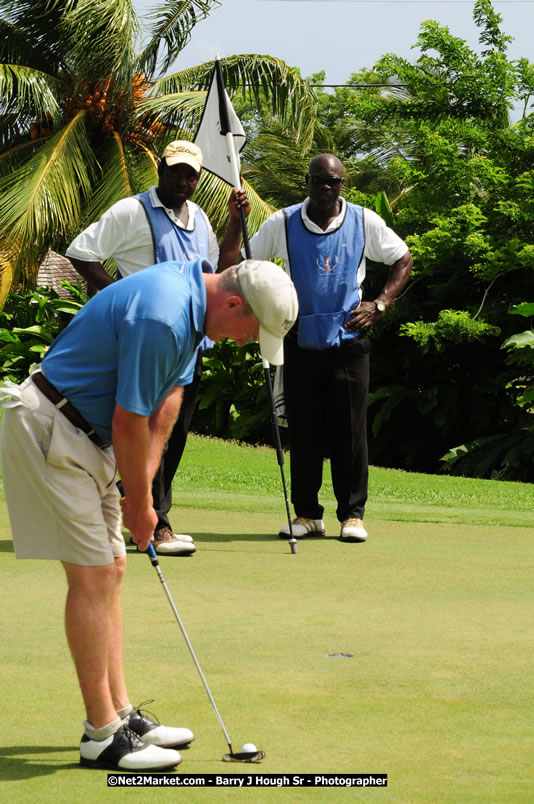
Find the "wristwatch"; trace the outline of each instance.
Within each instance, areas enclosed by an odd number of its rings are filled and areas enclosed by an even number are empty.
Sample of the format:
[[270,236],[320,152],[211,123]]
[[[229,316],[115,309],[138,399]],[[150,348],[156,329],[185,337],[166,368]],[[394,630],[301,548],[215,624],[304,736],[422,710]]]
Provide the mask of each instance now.
[[377,309],[379,313],[383,314],[384,313],[386,309],[386,305],[383,301],[377,300],[375,300],[375,304]]

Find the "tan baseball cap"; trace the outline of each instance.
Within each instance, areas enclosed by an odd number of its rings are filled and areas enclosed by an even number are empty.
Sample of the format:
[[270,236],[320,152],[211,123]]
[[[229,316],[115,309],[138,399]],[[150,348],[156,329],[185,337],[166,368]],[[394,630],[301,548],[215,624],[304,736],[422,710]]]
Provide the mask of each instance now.
[[191,141],[183,140],[178,140],[168,144],[163,152],[162,156],[166,161],[169,166],[176,164],[182,163],[190,165],[197,173],[200,173],[203,158],[201,149]]
[[237,275],[243,295],[259,321],[259,340],[262,357],[273,365],[283,365],[283,339],[295,322],[298,314],[298,303],[296,290],[288,274],[280,266],[268,261],[246,260],[238,265]]

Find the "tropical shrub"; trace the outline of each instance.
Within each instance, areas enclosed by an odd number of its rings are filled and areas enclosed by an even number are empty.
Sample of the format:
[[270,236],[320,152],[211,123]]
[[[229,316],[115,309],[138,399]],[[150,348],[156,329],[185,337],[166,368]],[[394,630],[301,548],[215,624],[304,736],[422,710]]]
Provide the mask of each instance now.
[[230,341],[222,341],[216,343],[212,349],[203,354],[203,372],[199,399],[192,423],[192,429],[199,434],[214,435],[224,438],[229,438],[249,443],[273,444],[269,402],[263,366],[258,344],[251,342],[240,348]]
[[22,289],[8,294],[4,308],[0,312],[0,379],[20,383],[40,361],[52,341],[68,324],[72,318],[87,300],[79,288],[65,281],[61,284],[68,289],[71,295],[71,300],[61,299],[53,289],[39,287],[34,290]]
[[[345,113],[354,119],[352,146],[356,159],[381,165],[395,229],[406,241],[415,259],[411,282],[373,331],[370,407],[370,458],[375,464],[439,472],[441,456],[453,446],[521,428],[522,417],[508,386],[515,376],[499,345],[517,333],[517,324],[506,311],[530,297],[534,264],[534,119],[528,103],[534,92],[534,72],[523,59],[514,64],[505,55],[509,39],[500,29],[500,18],[488,0],[476,0],[473,14],[480,32],[481,54],[434,20],[423,22],[417,44],[421,54],[415,63],[388,53],[375,65],[375,81],[391,85],[384,89],[344,89]],[[387,269],[370,265],[364,296],[374,298],[384,285]],[[524,105],[524,118],[511,125],[508,112],[519,99]],[[330,114],[342,114],[338,101],[333,99]]]
[[530,319],[531,328],[507,338],[500,347],[507,352],[506,363],[513,368],[514,376],[507,384],[506,391],[519,411],[514,428],[482,438],[472,440],[468,443],[452,448],[442,459],[444,470],[450,473],[479,477],[489,477],[510,480],[534,481],[534,333],[532,326],[532,319],[534,315],[534,303],[525,303],[512,308],[510,312]]

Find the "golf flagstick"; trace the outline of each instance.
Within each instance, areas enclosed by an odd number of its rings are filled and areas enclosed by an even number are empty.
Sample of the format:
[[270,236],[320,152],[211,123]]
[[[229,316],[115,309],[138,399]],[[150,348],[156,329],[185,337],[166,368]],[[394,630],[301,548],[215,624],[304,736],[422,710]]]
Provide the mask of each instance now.
[[[242,186],[238,160],[235,149],[234,136],[231,130],[223,78],[218,54],[217,53],[215,64],[219,103],[219,118],[221,129],[220,133],[225,135],[226,140],[227,152],[230,163],[233,182],[233,186],[240,191]],[[269,362],[262,357],[262,361],[269,399],[272,423],[278,462],[280,468],[289,528],[289,543],[292,554],[297,554],[297,541],[293,533],[285,476],[283,467],[284,461],[279,429],[275,411]],[[240,207],[239,211],[245,252],[247,259],[252,258],[244,209]]]

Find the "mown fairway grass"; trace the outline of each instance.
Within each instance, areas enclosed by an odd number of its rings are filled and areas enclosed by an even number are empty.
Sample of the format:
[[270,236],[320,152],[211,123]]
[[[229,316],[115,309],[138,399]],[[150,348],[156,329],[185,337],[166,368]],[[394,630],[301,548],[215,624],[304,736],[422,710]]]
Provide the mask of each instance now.
[[[532,590],[534,487],[527,485],[426,476],[381,469],[371,470],[367,545],[340,544],[331,485],[325,484],[327,538],[300,542],[296,557],[274,536],[286,516],[275,452],[192,437],[176,485],[173,525],[194,535],[198,549],[194,558],[161,558],[162,568],[236,750],[250,740],[268,753],[260,766],[221,763],[227,745],[156,575],[147,558],[131,551],[124,591],[126,668],[133,702],[156,698],[148,707],[165,722],[188,725],[197,735],[177,774],[300,773],[388,773],[388,788],[371,790],[321,789],[107,789],[106,772],[82,770],[77,766],[83,711],[63,633],[64,582],[61,568],[52,562],[14,561],[5,504],[0,502],[0,601],[3,613],[3,726],[0,741],[0,801],[168,801],[254,801],[529,802],[533,801]],[[339,653],[353,654],[348,658],[328,658]]]

